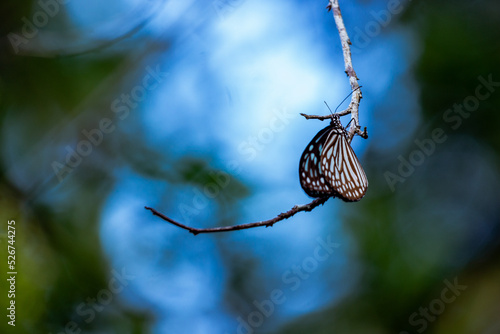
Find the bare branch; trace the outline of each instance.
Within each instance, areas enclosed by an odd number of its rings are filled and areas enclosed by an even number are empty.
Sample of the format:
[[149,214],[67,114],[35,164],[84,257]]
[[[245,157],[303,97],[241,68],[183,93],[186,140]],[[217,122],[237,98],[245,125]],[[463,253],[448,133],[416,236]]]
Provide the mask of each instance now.
[[330,0],[329,5],[331,8],[336,25],[340,36],[344,59],[345,67],[345,73],[348,75],[351,88],[353,92],[349,106],[346,110],[350,111],[353,124],[349,130],[349,141],[351,141],[355,133],[361,134],[359,123],[359,104],[362,97],[361,90],[357,88],[359,87],[358,78],[353,67],[350,46],[352,44],[347,33],[343,20],[339,5],[338,0]]
[[[350,128],[348,138],[350,143],[354,135],[357,134],[366,139],[367,138],[366,127],[363,132],[360,130],[359,119],[359,106],[362,95],[358,81],[359,80],[353,68],[350,45],[352,44],[347,33],[343,20],[339,5],[339,0],[330,0],[327,8],[329,12],[331,9],[339,34],[342,47],[345,66],[345,72],[349,78],[352,94],[351,101],[348,108],[338,113],[341,117],[350,113],[353,124]],[[323,118],[315,116],[310,116],[302,115],[308,119],[326,119],[330,117]]]
[[289,218],[302,211],[308,212],[312,210],[316,207],[325,203],[330,197],[322,197],[315,200],[308,204],[298,206],[298,205],[295,206],[287,212],[281,213],[274,218],[268,220],[257,222],[238,225],[209,228],[196,228],[185,225],[170,218],[150,207],[145,207],[145,209],[150,210],[153,214],[174,225],[186,230],[195,235],[203,233],[212,233],[233,231],[263,226],[267,227],[271,227],[278,222]]

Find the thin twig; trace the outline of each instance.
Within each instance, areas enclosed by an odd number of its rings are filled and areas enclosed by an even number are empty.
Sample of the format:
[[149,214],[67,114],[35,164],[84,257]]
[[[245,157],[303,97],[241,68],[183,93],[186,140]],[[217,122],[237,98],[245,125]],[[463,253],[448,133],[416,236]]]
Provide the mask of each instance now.
[[308,204],[298,206],[298,204],[288,211],[280,214],[274,218],[268,220],[257,222],[238,225],[209,228],[196,228],[185,225],[174,220],[166,216],[154,209],[146,206],[145,209],[150,210],[155,215],[174,225],[186,230],[195,235],[203,233],[212,233],[233,231],[263,226],[267,227],[271,227],[278,222],[289,218],[302,211],[308,212],[312,210],[316,207],[325,203],[330,197],[322,197],[315,200]]
[[[307,119],[307,120],[312,119],[317,119],[321,121],[329,119],[332,119],[333,116],[331,115],[324,115],[326,116],[318,115],[309,115],[302,113],[299,114]],[[362,131],[358,128],[355,132],[363,138],[366,139],[368,138],[367,128],[365,126],[363,131]]]
[[307,119],[307,120],[312,119],[317,119],[322,121],[325,120],[330,119],[333,117],[330,115],[323,116],[319,115],[309,115],[302,113],[299,114]]

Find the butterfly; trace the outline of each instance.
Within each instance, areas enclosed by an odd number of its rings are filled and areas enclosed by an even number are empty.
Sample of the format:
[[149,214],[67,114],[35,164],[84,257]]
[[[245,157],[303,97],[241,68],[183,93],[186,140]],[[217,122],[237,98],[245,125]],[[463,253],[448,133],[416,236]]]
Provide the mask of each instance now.
[[348,136],[347,132],[340,122],[340,116],[334,113],[330,125],[320,130],[307,146],[301,156],[299,166],[299,176],[301,185],[304,191],[311,197],[328,197],[333,196],[338,197],[345,201],[350,202],[359,201],[366,193],[368,185],[368,181],[364,171],[348,140]]

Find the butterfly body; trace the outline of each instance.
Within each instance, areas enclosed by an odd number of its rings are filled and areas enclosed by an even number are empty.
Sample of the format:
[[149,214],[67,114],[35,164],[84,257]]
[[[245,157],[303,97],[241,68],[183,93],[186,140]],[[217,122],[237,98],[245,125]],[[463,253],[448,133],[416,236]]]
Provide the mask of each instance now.
[[311,197],[327,197],[334,196],[349,202],[358,201],[366,194],[368,183],[366,175],[348,140],[348,134],[340,122],[339,116],[334,114],[330,125],[319,131],[307,146],[301,157],[299,165],[299,176],[301,185],[304,191]]

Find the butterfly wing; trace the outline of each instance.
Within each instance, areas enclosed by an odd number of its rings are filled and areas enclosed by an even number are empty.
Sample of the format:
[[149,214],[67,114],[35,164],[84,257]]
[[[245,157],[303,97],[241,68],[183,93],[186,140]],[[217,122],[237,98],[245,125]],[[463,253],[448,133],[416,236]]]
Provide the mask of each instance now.
[[320,168],[321,153],[330,131],[333,127],[329,125],[317,133],[316,135],[307,146],[301,157],[299,165],[299,177],[302,188],[310,197],[316,197],[331,196],[334,192],[332,188],[326,180]]
[[321,153],[321,172],[336,194],[339,197],[345,201],[359,201],[366,193],[368,185],[368,181],[365,173],[358,159],[348,141],[345,130],[339,123],[332,126],[324,145],[323,151]]

